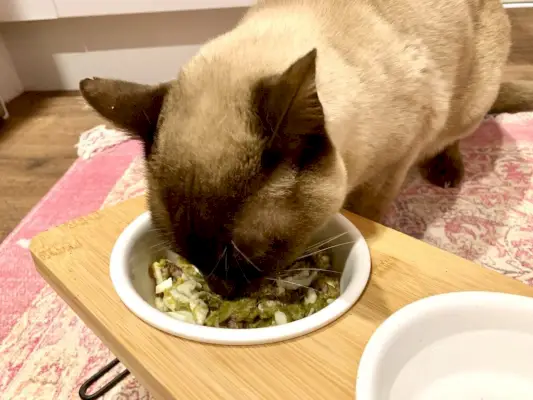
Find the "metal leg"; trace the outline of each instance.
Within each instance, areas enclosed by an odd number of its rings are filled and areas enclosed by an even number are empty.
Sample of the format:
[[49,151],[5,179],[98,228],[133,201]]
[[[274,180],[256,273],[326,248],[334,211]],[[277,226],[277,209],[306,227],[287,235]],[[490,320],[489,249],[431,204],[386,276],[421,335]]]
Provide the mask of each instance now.
[[119,359],[114,359],[82,384],[79,390],[79,395],[82,400],[94,400],[100,398],[128,376],[130,373],[130,371],[126,369],[116,376],[104,386],[92,394],[87,393],[90,387],[100,379],[108,372],[114,367],[120,363]]

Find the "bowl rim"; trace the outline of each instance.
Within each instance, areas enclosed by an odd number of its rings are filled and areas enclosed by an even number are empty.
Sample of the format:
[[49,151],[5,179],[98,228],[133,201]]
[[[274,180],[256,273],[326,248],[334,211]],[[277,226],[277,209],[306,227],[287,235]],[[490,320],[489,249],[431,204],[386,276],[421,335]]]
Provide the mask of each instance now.
[[273,343],[298,337],[319,329],[341,317],[357,302],[366,287],[370,277],[371,267],[371,260],[368,246],[362,234],[346,217],[339,213],[334,216],[353,237],[355,241],[348,255],[347,262],[354,262],[357,258],[357,266],[354,270],[351,280],[339,298],[320,311],[306,318],[283,325],[261,328],[237,330],[202,326],[183,322],[166,315],[147,303],[137,292],[133,286],[128,269],[127,255],[131,252],[134,245],[139,239],[151,226],[151,213],[147,210],[130,223],[119,236],[112,250],[110,260],[110,276],[113,286],[119,297],[129,310],[145,322],[162,331],[190,340],[213,344],[236,345],[249,345]]
[[367,343],[359,362],[355,387],[355,395],[358,400],[374,400],[378,398],[377,378],[382,364],[381,358],[382,350],[390,347],[396,340],[398,336],[414,322],[425,318],[429,315],[450,309],[459,310],[472,305],[485,308],[502,307],[517,309],[533,309],[533,298],[525,296],[500,292],[482,291],[461,291],[439,294],[420,299],[401,308],[388,317],[374,332]]

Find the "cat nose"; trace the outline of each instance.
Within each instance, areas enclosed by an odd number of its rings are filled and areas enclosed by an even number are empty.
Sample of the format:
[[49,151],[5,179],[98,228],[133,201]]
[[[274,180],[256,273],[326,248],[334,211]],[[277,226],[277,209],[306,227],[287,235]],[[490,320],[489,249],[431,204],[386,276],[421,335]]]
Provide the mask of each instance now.
[[220,269],[224,270],[224,264],[230,260],[231,253],[231,249],[222,242],[211,240],[203,240],[196,238],[189,237],[188,248],[188,254],[191,262],[203,270],[215,272]]

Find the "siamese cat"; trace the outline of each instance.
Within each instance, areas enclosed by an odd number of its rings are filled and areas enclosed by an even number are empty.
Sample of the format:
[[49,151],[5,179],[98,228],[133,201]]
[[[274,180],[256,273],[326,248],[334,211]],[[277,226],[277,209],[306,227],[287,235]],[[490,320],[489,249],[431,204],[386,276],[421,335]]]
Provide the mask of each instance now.
[[[501,82],[510,46],[509,19],[498,0],[264,0],[251,7],[235,29],[210,41],[183,67],[174,81],[153,86],[108,79],[85,79],[79,84],[84,97],[96,111],[143,142],[146,159],[149,205],[156,228],[173,249],[194,263],[208,278],[212,290],[226,297],[237,297],[266,277],[277,276],[306,249],[312,235],[343,207],[377,221],[400,190],[409,170],[417,166],[430,182],[443,187],[460,185],[464,171],[458,141],[474,132],[487,113],[533,109],[533,85],[528,82]],[[215,268],[224,255],[230,265]]]

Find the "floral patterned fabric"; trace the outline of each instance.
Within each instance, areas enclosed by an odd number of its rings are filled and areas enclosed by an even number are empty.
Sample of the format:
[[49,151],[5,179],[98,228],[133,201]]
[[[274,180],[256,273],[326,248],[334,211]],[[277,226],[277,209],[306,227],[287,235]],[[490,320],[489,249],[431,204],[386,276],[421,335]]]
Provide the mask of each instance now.
[[395,229],[529,284],[533,284],[533,114],[504,115],[486,120],[482,127],[472,136],[463,142],[461,148],[466,167],[465,181],[460,189],[443,189],[429,184],[414,174],[385,218],[385,224]]
[[[47,197],[0,247],[0,282],[4,281],[1,294],[3,302],[16,301],[11,308],[0,305],[0,394],[2,399],[77,399],[80,384],[113,357],[100,341],[35,273],[27,248],[29,238],[39,231],[102,206],[113,204],[143,193],[145,189],[142,158],[139,147],[126,142],[87,160],[80,161]],[[476,133],[461,144],[466,167],[466,179],[461,189],[441,189],[430,185],[413,173],[400,196],[391,208],[384,221],[388,226],[469,259],[529,284],[533,283],[533,112],[487,119]],[[103,398],[120,400],[149,399],[150,395],[131,376]],[[94,191],[77,205],[59,201],[80,189],[81,185]],[[103,169],[114,172],[113,181],[91,177]],[[18,291],[15,297],[8,291],[18,287],[28,287],[32,289]],[[17,266],[6,274],[6,264]]]

